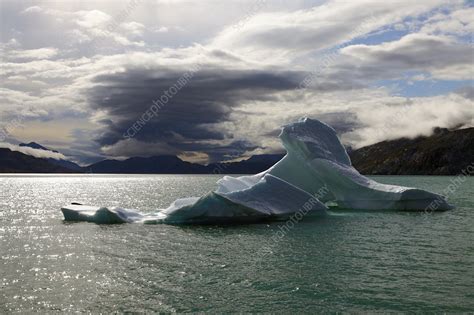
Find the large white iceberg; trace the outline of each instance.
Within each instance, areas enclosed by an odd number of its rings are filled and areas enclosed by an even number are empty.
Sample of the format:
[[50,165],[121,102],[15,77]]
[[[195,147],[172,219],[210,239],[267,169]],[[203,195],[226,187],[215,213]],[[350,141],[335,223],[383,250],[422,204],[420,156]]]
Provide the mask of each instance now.
[[129,222],[182,224],[187,223],[231,223],[254,222],[263,220],[288,218],[296,214],[313,215],[325,215],[327,208],[326,204],[330,203],[344,209],[373,210],[424,210],[428,209],[447,210],[452,208],[443,196],[420,189],[398,186],[381,184],[362,175],[352,167],[348,154],[331,127],[317,120],[305,118],[297,122],[284,126],[279,136],[287,152],[284,158],[269,169],[256,175],[236,177],[225,176],[217,182],[216,190],[201,197],[178,199],[167,208],[148,214],[120,208],[101,208],[74,204],[61,208],[66,221],[86,221],[98,223],[122,223]]

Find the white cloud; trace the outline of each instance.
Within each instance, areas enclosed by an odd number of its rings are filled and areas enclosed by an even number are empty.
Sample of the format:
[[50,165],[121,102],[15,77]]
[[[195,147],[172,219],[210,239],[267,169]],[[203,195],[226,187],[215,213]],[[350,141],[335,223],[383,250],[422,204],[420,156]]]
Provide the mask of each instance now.
[[0,142],[0,148],[5,148],[28,155],[39,158],[50,158],[58,160],[67,160],[65,156],[63,154],[50,151],[43,150],[31,148],[29,147],[20,147],[20,146],[2,142]]
[[21,14],[25,14],[38,13],[43,12],[43,9],[41,7],[37,6],[32,6],[27,8],[22,11],[21,10]]
[[[403,137],[412,138],[422,135],[431,135],[434,127],[450,128],[465,127],[474,127],[474,103],[469,99],[454,93],[451,94],[431,97],[419,97],[406,100],[400,99],[393,99],[390,104],[378,99],[379,104],[369,103],[365,107],[359,106],[357,110],[357,116],[360,121],[364,123],[364,126],[346,135],[346,140],[358,147],[372,144],[381,141],[389,139],[395,139]],[[386,102],[391,101],[389,96],[385,101]]]
[[471,35],[474,31],[474,7],[467,7],[451,11],[447,13],[439,13],[429,19],[425,22],[420,31],[424,33],[431,34],[449,34],[459,36]]
[[134,21],[126,22],[116,19],[110,15],[98,10],[94,10],[90,11],[78,11],[73,13],[75,23],[80,27],[72,30],[72,32],[82,40],[80,41],[94,41],[94,48],[100,50],[101,46],[106,46],[110,40],[118,44],[125,46],[135,46],[144,47],[144,42],[139,40],[143,35],[145,28],[143,24]]
[[128,16],[131,12],[125,11],[127,14],[120,12],[117,16],[109,14],[98,9],[73,11],[61,10],[54,8],[42,8],[38,6],[34,6],[26,9],[21,12],[22,15],[27,15],[31,19],[30,23],[40,22],[45,31],[49,29],[50,32],[59,32],[64,35],[66,40],[74,45],[96,41],[96,46],[94,49],[100,50],[111,43],[113,43],[125,46],[144,46],[143,42],[137,39],[143,35],[144,28],[143,24],[133,21],[127,21]]
[[107,24],[107,23],[111,21],[112,17],[104,12],[97,10],[92,10],[90,11],[78,11],[73,14],[78,18],[74,21],[80,26],[88,29],[95,28],[104,28]]
[[443,2],[438,0],[416,3],[409,1],[387,1],[383,2],[374,0],[358,1],[339,1],[335,0],[308,10],[302,10],[291,12],[258,13],[249,18],[241,27],[237,28],[231,26],[224,30],[213,40],[211,44],[218,47],[230,49],[241,54],[259,59],[283,61],[311,51],[326,49],[362,36],[385,26],[399,22],[408,17],[414,17],[438,7]]
[[164,26],[162,26],[160,27],[155,29],[154,32],[161,33],[165,33],[169,32],[169,28]]
[[58,48],[48,47],[46,48],[30,49],[16,50],[12,50],[8,51],[8,55],[6,57],[7,59],[12,60],[22,60],[45,59],[49,59],[56,56],[58,53]]
[[129,22],[127,23],[123,23],[121,24],[121,28],[128,34],[132,35],[133,36],[143,36],[144,30],[145,32],[145,27],[143,24],[136,22]]

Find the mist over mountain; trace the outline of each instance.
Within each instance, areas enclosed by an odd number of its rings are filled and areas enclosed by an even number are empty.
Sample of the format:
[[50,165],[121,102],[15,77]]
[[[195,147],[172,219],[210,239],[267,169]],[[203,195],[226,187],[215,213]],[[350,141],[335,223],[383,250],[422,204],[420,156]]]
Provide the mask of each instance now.
[[47,148],[35,142],[31,142],[27,143],[20,143],[19,146],[22,147],[28,147],[36,149],[44,150],[45,151],[49,151],[57,153],[59,153],[58,151]]
[[474,165],[474,128],[469,128],[451,131],[443,128],[435,128],[434,134],[428,137],[418,137],[414,139],[403,138],[395,140],[381,142],[352,151],[350,155],[353,165],[357,170],[363,174],[372,175],[454,175],[459,174],[470,165]]
[[57,164],[51,161],[54,159],[49,159],[39,158],[16,151],[13,151],[7,148],[0,148],[0,173],[72,173],[77,172],[70,169]]
[[[47,158],[46,160],[52,164],[73,171],[81,172],[82,171],[82,167],[75,163],[71,161],[64,159]],[[22,147],[29,147],[35,149],[52,152],[55,153],[59,153],[58,151],[51,149],[48,148],[42,145],[35,142],[31,142],[27,143],[20,143],[19,146]]]

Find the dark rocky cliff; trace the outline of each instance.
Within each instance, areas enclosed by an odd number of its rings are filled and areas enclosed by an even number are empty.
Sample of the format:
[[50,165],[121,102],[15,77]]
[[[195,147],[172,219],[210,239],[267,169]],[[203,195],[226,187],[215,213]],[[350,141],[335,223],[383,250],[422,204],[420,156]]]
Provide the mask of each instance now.
[[413,139],[400,139],[389,141],[385,141],[355,150],[349,153],[354,167],[363,174],[370,175],[453,175],[460,174],[469,165],[474,165],[474,128],[470,128],[451,131],[446,129],[436,128],[433,135],[428,137],[420,137]]

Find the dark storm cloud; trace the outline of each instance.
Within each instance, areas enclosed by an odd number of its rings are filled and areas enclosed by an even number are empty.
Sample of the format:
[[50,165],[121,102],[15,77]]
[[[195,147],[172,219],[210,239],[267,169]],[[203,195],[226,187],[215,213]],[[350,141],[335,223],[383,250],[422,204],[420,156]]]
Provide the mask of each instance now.
[[[278,72],[242,70],[204,69],[196,72],[190,80],[160,108],[156,115],[147,122],[134,136],[136,140],[146,143],[164,143],[180,151],[203,151],[210,155],[212,159],[222,157],[229,151],[238,152],[256,148],[254,145],[233,140],[233,134],[225,130],[217,130],[215,124],[230,121],[230,113],[239,105],[247,101],[271,100],[277,92],[296,89],[304,74],[297,72]],[[89,102],[94,110],[106,111],[108,118],[100,122],[105,125],[104,131],[96,140],[102,145],[112,145],[124,139],[123,135],[153,104],[153,100],[159,99],[165,91],[175,84],[183,72],[164,69],[130,69],[121,73],[96,77],[94,88],[88,91]],[[233,144],[226,146],[218,146],[214,143],[226,139]]]

